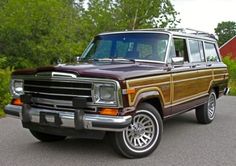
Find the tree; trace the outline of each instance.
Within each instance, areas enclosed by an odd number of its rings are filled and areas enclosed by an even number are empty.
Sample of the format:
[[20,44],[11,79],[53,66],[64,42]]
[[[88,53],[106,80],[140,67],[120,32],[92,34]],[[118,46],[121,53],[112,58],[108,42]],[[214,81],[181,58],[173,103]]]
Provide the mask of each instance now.
[[221,46],[230,39],[236,35],[236,22],[230,21],[225,21],[227,22],[222,21],[224,22],[218,23],[217,28],[215,28],[215,32],[219,39],[218,42],[219,45]]
[[50,64],[58,58],[60,58],[68,61],[78,54],[78,29],[79,19],[76,8],[73,7],[69,1],[57,0],[43,1],[45,0],[9,0],[4,5],[0,11],[0,61],[5,61],[4,65],[0,62],[2,68],[9,66],[13,66],[17,68],[24,67],[31,67]]
[[115,16],[116,20],[118,20],[118,24],[121,29],[125,29],[132,30],[136,29],[157,27],[161,28],[170,27],[175,27],[176,25],[179,21],[177,18],[178,13],[177,13],[173,7],[173,6],[169,0],[149,0],[151,1],[143,0],[117,0],[115,3],[116,7]]
[[[112,31],[141,29],[142,28],[154,28],[161,27],[159,28],[168,27],[175,27],[179,21],[178,17],[177,19],[178,14],[169,0],[134,0],[90,0],[84,7],[80,15],[80,36],[83,40],[80,42],[83,47],[91,40],[93,36],[101,32]],[[79,1],[83,3],[85,1]]]
[[84,49],[93,36],[101,32],[123,30],[130,30],[143,28],[164,27],[174,27],[179,21],[177,18],[178,14],[169,0],[96,0],[23,0],[0,0],[0,68],[5,68],[8,66],[17,68],[41,66],[53,63],[56,59],[60,58],[65,61],[71,61],[76,56],[82,53]]

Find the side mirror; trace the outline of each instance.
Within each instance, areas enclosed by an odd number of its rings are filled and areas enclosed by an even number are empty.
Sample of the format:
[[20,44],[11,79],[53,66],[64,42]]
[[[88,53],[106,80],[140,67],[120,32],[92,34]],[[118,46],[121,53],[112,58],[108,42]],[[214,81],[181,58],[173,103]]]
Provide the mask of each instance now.
[[184,63],[184,57],[174,57],[170,60],[172,61],[171,64],[174,65],[183,65]]
[[58,65],[62,64],[62,59],[60,58],[58,58],[55,63]]
[[82,57],[78,56],[76,58],[76,62],[80,62],[81,58]]

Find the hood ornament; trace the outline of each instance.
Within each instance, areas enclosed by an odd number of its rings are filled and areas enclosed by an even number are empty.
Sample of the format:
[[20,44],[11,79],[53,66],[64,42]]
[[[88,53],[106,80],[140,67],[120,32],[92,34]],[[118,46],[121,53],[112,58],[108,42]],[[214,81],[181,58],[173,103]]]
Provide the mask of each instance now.
[[75,78],[73,79],[77,78],[77,75],[76,74],[61,72],[56,72],[52,71],[54,72],[40,72],[35,75],[36,77],[45,78]]

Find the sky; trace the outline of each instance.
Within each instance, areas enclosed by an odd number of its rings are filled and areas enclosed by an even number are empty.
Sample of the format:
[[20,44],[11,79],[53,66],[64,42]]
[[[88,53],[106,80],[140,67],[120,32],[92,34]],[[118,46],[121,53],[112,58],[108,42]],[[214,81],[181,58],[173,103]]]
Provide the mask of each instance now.
[[176,11],[180,13],[178,17],[181,19],[181,23],[176,27],[181,28],[190,28],[207,32],[212,33],[214,33],[214,28],[216,28],[218,23],[222,22],[223,21],[232,21],[236,22],[236,0],[171,0],[172,4],[173,4]]

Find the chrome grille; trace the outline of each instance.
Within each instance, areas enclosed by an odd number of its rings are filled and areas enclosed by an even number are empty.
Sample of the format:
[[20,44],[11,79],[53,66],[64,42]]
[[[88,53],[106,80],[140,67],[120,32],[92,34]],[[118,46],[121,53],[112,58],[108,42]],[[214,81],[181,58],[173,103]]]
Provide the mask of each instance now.
[[95,107],[89,106],[92,102],[92,93],[91,95],[92,83],[90,82],[78,82],[66,81],[44,80],[24,80],[24,90],[25,94],[30,94],[32,97],[32,101],[31,106],[39,108],[44,108],[58,110],[65,110],[74,111],[74,109],[72,105],[72,99],[76,97],[77,98],[86,98],[88,106],[87,108],[81,108],[86,111],[93,112],[95,111]]

